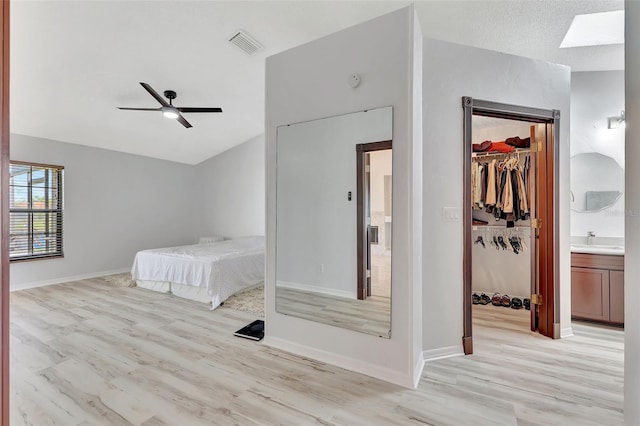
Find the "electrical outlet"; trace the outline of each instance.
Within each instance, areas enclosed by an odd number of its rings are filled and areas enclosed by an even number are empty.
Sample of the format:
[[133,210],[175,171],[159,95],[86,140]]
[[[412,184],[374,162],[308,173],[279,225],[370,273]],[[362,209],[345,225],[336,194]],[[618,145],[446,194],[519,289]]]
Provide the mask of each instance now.
[[459,208],[453,207],[443,207],[442,210],[443,221],[448,222],[457,222],[461,220],[461,217]]

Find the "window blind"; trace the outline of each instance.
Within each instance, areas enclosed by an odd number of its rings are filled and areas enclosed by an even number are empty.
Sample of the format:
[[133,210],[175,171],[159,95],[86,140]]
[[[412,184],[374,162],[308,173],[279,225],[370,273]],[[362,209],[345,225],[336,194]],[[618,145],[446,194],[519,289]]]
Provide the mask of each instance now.
[[63,256],[63,181],[64,167],[31,163],[15,162],[11,161],[10,166],[9,196],[10,216],[10,234],[9,255],[10,261],[28,260]]

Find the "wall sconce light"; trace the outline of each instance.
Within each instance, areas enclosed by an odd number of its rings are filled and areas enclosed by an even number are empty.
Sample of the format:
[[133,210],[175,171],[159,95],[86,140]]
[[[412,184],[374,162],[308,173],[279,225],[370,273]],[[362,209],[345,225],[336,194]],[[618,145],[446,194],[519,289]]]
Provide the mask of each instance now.
[[621,127],[625,127],[625,112],[626,111],[622,110],[619,116],[615,116],[609,117],[607,118],[608,122],[608,129],[615,129]]

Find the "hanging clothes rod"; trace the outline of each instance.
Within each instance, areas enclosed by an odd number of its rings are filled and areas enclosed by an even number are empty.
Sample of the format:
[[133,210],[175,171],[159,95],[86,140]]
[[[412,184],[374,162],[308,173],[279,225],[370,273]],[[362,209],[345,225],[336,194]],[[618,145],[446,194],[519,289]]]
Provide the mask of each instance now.
[[473,225],[471,230],[475,231],[485,229],[491,229],[491,230],[495,229],[508,230],[522,230],[527,229],[529,230],[533,228],[529,225],[530,226],[516,226],[507,228],[505,225]]
[[473,152],[472,154],[472,158],[479,157],[488,157],[507,156],[517,154],[525,153],[529,153],[531,152],[530,148],[520,148],[508,153],[500,152]]

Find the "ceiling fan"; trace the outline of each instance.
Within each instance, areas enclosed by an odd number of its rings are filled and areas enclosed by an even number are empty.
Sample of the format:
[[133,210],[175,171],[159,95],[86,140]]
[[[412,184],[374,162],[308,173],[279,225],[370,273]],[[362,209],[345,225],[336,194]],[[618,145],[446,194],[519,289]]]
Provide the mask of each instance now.
[[178,96],[174,90],[165,90],[162,94],[169,100],[168,104],[148,83],[140,82],[143,88],[163,106],[156,108],[144,108],[118,107],[118,109],[124,110],[147,111],[161,111],[164,116],[168,118],[175,119],[187,128],[193,127],[182,115],[182,113],[221,113],[223,109],[215,107],[177,107],[172,105],[172,100]]

